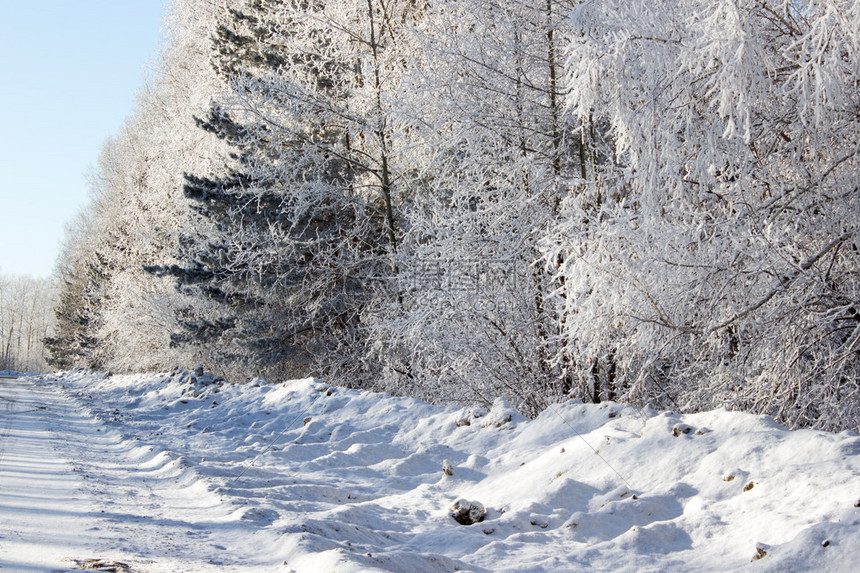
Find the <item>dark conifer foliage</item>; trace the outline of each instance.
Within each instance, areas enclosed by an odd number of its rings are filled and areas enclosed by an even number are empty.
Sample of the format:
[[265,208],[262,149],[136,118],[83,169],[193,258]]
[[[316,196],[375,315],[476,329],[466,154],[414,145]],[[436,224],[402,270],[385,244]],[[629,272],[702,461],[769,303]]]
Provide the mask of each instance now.
[[[104,367],[102,341],[98,331],[102,314],[103,290],[110,274],[99,254],[88,249],[89,245],[84,241],[73,239],[67,242],[64,253],[57,270],[59,284],[59,298],[55,310],[56,324],[51,335],[45,338],[44,344],[49,353],[48,364],[54,368],[65,369],[80,367],[96,369]],[[78,222],[81,234],[92,231],[92,221],[82,217]]]
[[[229,11],[229,20],[220,25],[212,42],[211,63],[233,91],[233,95],[213,104],[204,117],[196,118],[197,126],[226,142],[230,150],[220,177],[186,173],[183,191],[193,209],[208,222],[206,233],[188,234],[181,243],[177,259],[187,261],[184,265],[149,265],[145,270],[156,275],[175,277],[179,289],[189,296],[202,296],[210,301],[203,316],[189,306],[179,321],[183,331],[171,334],[172,344],[213,344],[226,360],[249,361],[257,371],[279,374],[307,374],[309,367],[322,374],[327,367],[319,363],[311,366],[310,360],[332,346],[346,347],[344,337],[356,349],[362,293],[366,291],[366,254],[373,251],[374,240],[361,225],[367,219],[368,205],[353,189],[354,171],[347,158],[332,150],[345,135],[340,129],[318,129],[318,106],[305,106],[299,119],[289,108],[303,103],[276,83],[282,75],[303,76],[320,73],[322,66],[311,64],[312,56],[293,57],[283,51],[284,36],[290,33],[290,22],[277,2],[255,1]],[[332,79],[312,82],[317,86],[334,83]]]

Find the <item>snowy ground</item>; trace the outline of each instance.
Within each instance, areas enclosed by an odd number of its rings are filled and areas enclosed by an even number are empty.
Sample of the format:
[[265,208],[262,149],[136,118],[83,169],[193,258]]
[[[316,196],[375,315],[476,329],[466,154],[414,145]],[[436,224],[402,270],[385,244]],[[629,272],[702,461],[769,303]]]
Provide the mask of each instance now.
[[[228,385],[185,371],[159,375],[120,376],[68,373],[57,378],[0,379],[0,567],[5,571],[66,571],[122,563],[135,572],[212,571],[699,571],[858,571],[860,560],[860,441],[857,435],[785,430],[765,417],[721,411],[690,415],[645,411],[616,404],[586,405],[573,402],[559,405],[529,422],[499,402],[492,410],[441,408],[412,400],[333,387],[308,379],[277,384]],[[484,520],[470,525],[459,525],[449,510],[458,499],[486,507]]]

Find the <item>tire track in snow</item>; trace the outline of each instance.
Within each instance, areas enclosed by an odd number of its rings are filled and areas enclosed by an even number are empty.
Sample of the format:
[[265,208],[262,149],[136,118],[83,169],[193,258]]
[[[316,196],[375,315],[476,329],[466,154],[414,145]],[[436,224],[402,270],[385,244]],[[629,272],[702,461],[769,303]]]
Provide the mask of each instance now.
[[5,451],[5,445],[11,429],[15,400],[4,396],[6,387],[9,380],[15,380],[17,377],[7,376],[0,376],[0,401],[4,410],[3,415],[2,425],[0,425],[0,464],[2,462]]
[[2,443],[3,453],[0,464],[0,536],[4,539],[0,551],[0,568],[18,571],[65,571],[71,568],[63,559],[81,548],[95,546],[93,537],[82,532],[96,521],[90,502],[79,495],[80,480],[71,472],[71,463],[56,451],[56,438],[46,426],[46,406],[42,395],[33,391],[32,382],[26,378],[8,379],[0,380],[0,392],[3,396],[5,415]]
[[[2,404],[3,412],[2,424],[0,424],[0,468],[2,468],[7,442],[11,429],[15,400],[0,394],[0,404]],[[14,531],[5,532],[0,529],[0,556],[5,550],[2,540],[11,535],[17,535],[18,532]],[[0,376],[0,393],[5,393],[5,388],[6,380],[12,379],[12,377],[4,376]]]
[[11,428],[14,405],[14,400],[1,396],[0,397],[0,403],[2,403],[3,411],[4,409],[2,427],[0,427],[0,463],[2,463],[5,452],[5,447]]
[[240,526],[229,515],[230,507],[225,507],[193,471],[189,470],[177,455],[159,450],[136,439],[126,439],[90,415],[80,402],[49,380],[20,379],[2,386],[5,434],[2,443],[5,454],[0,466],[0,568],[8,570],[71,571],[76,560],[99,559],[128,563],[137,572],[154,573],[172,571],[250,571],[253,560],[244,555],[229,556],[230,541]]

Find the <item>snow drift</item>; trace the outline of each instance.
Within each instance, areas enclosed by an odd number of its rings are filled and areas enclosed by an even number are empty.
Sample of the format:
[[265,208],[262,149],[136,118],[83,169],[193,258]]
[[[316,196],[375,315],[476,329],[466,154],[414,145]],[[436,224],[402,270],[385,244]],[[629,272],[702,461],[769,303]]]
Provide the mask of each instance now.
[[[158,466],[158,478],[178,481],[187,496],[215,497],[214,521],[235,524],[224,551],[235,571],[249,564],[287,571],[560,571],[585,569],[623,571],[848,571],[860,563],[860,438],[850,432],[788,431],[765,417],[721,410],[689,415],[638,409],[630,405],[568,402],[551,407],[534,420],[525,419],[499,399],[491,409],[439,407],[410,399],[340,388],[309,379],[270,384],[260,380],[244,385],[227,384],[203,372],[175,371],[169,374],[125,376],[72,372],[38,381],[42,388],[60,391],[89,411],[100,427],[135,447],[127,450],[143,472]],[[138,555],[153,571],[160,561],[153,555]],[[200,547],[200,558],[210,559],[211,548]]]

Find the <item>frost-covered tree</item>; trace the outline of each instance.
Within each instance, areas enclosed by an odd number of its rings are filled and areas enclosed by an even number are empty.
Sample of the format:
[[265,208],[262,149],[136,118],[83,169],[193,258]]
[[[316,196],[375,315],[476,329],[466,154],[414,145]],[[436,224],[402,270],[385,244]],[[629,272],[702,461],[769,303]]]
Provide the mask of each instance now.
[[559,265],[566,305],[564,357],[578,366],[578,381],[584,388],[594,374],[590,367],[597,356],[614,356],[612,376],[602,378],[616,396],[690,409],[722,405],[768,413],[789,424],[834,428],[854,427],[860,423],[860,316],[858,312],[858,230],[860,163],[860,7],[856,1],[785,2],[722,0],[715,2],[586,2],[572,12],[573,36],[569,52],[568,103],[581,120],[598,118],[611,125],[616,163],[605,164],[586,195],[598,201],[574,197],[565,202],[565,219],[547,245],[547,259]]
[[66,228],[66,236],[55,270],[57,285],[57,301],[54,309],[56,324],[54,332],[43,341],[49,354],[47,361],[50,366],[59,369],[67,369],[75,367],[92,368],[101,368],[103,364],[102,346],[98,334],[102,315],[101,310],[105,285],[107,278],[96,250],[98,231],[96,221],[91,214],[83,212]]
[[204,138],[193,121],[193,114],[203,109],[218,88],[217,79],[201,46],[214,23],[217,10],[211,3],[198,0],[175,1],[168,23],[169,42],[145,88],[139,94],[137,109],[117,135],[105,143],[92,179],[92,202],[70,233],[58,270],[61,278],[58,331],[50,346],[57,366],[81,366],[128,370],[163,368],[179,362],[205,361],[210,357],[204,348],[173,345],[170,336],[189,309],[200,305],[176,291],[171,282],[145,272],[145,267],[157,263],[177,264],[177,245],[197,233],[202,221],[196,220],[182,197],[183,174],[188,168],[204,172],[219,148],[214,137]]
[[491,401],[504,394],[532,413],[542,409],[549,397],[567,394],[564,367],[551,360],[559,326],[558,303],[550,296],[559,286],[539,262],[538,240],[557,216],[561,201],[583,177],[583,146],[577,119],[563,115],[562,50],[564,19],[570,4],[553,0],[545,2],[447,2],[431,7],[414,33],[423,50],[420,64],[410,75],[407,115],[422,145],[418,194],[406,217],[408,230],[399,262],[406,304],[384,324],[390,335],[388,383],[437,399]]
[[55,364],[151,369],[191,360],[235,376],[329,374],[342,383],[377,387],[437,400],[490,402],[502,394],[530,414],[561,397],[635,400],[691,410],[718,405],[770,413],[790,424],[837,428],[857,425],[860,323],[857,261],[860,9],[856,1],[786,2],[720,0],[716,2],[520,0],[286,2],[281,0],[176,0],[163,56],[127,127],[107,144],[94,179],[94,203],[70,236],[62,262],[57,334],[49,342]]
[[206,229],[206,221],[190,211],[183,194],[185,172],[211,173],[224,146],[213,136],[208,136],[197,128],[194,117],[205,110],[210,100],[224,88],[208,59],[208,37],[215,29],[220,8],[212,3],[198,0],[174,1],[167,20],[167,41],[151,78],[139,95],[137,108],[120,135],[105,148],[100,161],[96,182],[104,209],[113,209],[126,240],[125,246],[109,250],[115,261],[101,336],[112,349],[110,367],[118,370],[164,368],[179,362],[204,362],[211,368],[224,368],[216,353],[204,345],[177,341],[175,335],[184,323],[210,313],[206,304],[175,289],[173,282],[145,271],[149,266],[184,264],[180,245],[191,242]]
[[186,336],[208,336],[217,344],[228,343],[236,356],[251,356],[257,367],[290,374],[327,373],[363,370],[363,318],[378,297],[389,294],[400,232],[396,213],[405,193],[403,162],[391,111],[407,51],[402,43],[404,29],[416,9],[411,3],[363,1],[317,4],[254,1],[228,11],[213,43],[213,63],[232,90],[227,96],[216,98],[208,114],[198,120],[201,127],[226,141],[232,150],[221,176],[203,177],[190,173],[185,190],[197,210],[212,223],[212,232],[201,241],[187,245],[191,266],[153,269],[177,277],[186,291],[198,293],[220,308],[221,324],[192,324]]

